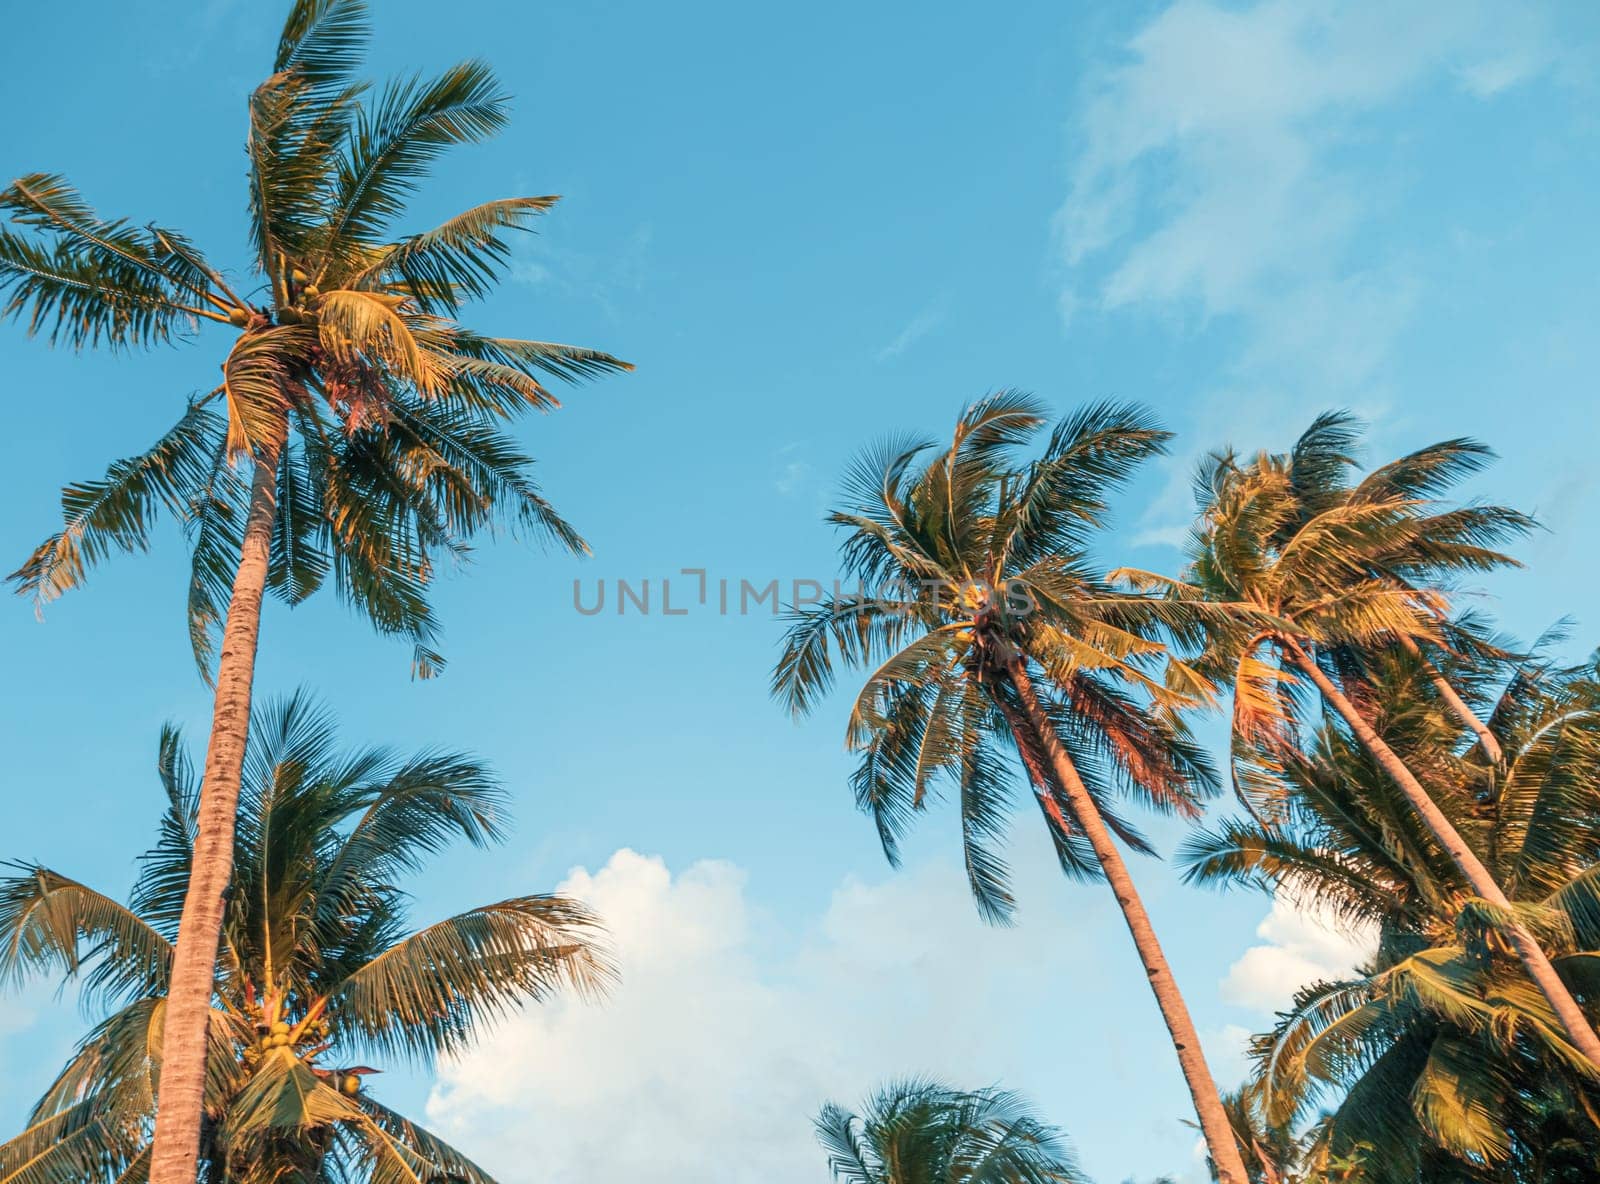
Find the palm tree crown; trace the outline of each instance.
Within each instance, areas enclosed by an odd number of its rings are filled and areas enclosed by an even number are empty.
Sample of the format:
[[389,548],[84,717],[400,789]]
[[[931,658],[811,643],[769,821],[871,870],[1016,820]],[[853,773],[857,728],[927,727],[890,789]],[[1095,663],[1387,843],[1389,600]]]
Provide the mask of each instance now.
[[[969,880],[977,907],[991,920],[1008,920],[1014,911],[1003,858],[994,848],[1003,837],[1011,793],[1006,754],[1020,743],[1004,712],[1016,702],[1001,668],[1015,656],[1061,692],[1046,707],[1112,830],[1138,851],[1149,847],[1112,807],[1119,786],[1160,810],[1193,816],[1214,786],[1214,775],[1176,712],[1204,695],[1206,683],[1168,655],[1159,635],[1184,620],[1182,607],[1119,592],[1096,573],[1087,548],[1108,511],[1105,497],[1142,460],[1158,452],[1168,436],[1135,407],[1092,405],[1053,427],[1038,458],[1026,462],[1016,454],[1046,423],[1042,406],[1027,396],[1003,391],[968,408],[947,447],[898,439],[864,455],[846,479],[852,505],[828,518],[847,532],[841,555],[858,589],[796,610],[773,680],[774,692],[797,714],[806,714],[833,682],[835,656],[847,665],[875,666],[853,702],[847,743],[862,756],[853,780],[858,802],[875,820],[887,856],[895,862],[901,835],[927,801],[930,786],[947,775],[958,788]],[[1066,872],[1093,879],[1100,871],[1061,792],[1036,784],[1036,797]],[[1022,746],[1024,760],[1041,759],[1032,741]]]
[[1449,613],[1453,580],[1516,562],[1497,547],[1532,528],[1531,518],[1498,505],[1448,505],[1437,500],[1463,479],[1481,470],[1494,454],[1476,441],[1455,438],[1419,449],[1354,480],[1360,425],[1345,412],[1320,415],[1287,454],[1262,453],[1244,459],[1224,450],[1203,462],[1195,480],[1200,515],[1190,541],[1188,566],[1182,582],[1127,568],[1118,573],[1140,588],[1254,606],[1265,615],[1259,622],[1208,617],[1209,651],[1201,668],[1233,685],[1235,734],[1248,743],[1266,740],[1268,748],[1292,749],[1295,699],[1273,656],[1303,644],[1334,674],[1348,673],[1361,655],[1394,644],[1469,648],[1486,657],[1493,651]]
[[1088,1184],[1058,1130],[1037,1119],[1018,1095],[992,1088],[964,1092],[930,1081],[908,1080],[888,1084],[870,1098],[861,1117],[830,1102],[815,1120],[818,1138],[827,1152],[830,1170],[838,1184]]
[[355,75],[368,28],[361,0],[296,0],[267,78],[250,96],[248,158],[254,292],[229,279],[176,230],[101,218],[62,176],[30,173],[0,191],[0,208],[18,228],[0,228],[0,293],[10,292],[3,311],[71,349],[150,347],[214,322],[235,336],[215,388],[192,397],[179,420],[151,449],[63,492],[64,523],[12,577],[22,591],[46,601],[81,583],[89,569],[111,552],[143,548],[154,517],[170,511],[187,527],[194,554],[188,610],[197,659],[209,668],[239,557],[252,493],[249,459],[262,467],[275,503],[269,588],[296,604],[328,580],[381,630],[413,640],[417,673],[428,675],[441,665],[426,590],[440,556],[463,557],[469,536],[496,521],[540,532],[577,551],[583,541],[541,496],[529,473],[530,460],[503,426],[511,416],[556,405],[544,379],[576,379],[628,367],[599,350],[475,333],[456,319],[467,302],[489,294],[510,256],[508,233],[524,230],[558,199],[542,195],[488,201],[420,233],[393,230],[419,182],[446,148],[488,138],[506,122],[507,100],[486,64],[467,61],[432,79],[398,80],[374,96]]
[[[504,834],[503,793],[481,763],[460,754],[432,750],[404,759],[377,748],[340,755],[330,717],[300,696],[257,714],[238,828],[238,860],[217,967],[210,1031],[201,1158],[209,1180],[406,1181],[445,1178],[488,1184],[486,1176],[459,1152],[376,1100],[364,1086],[365,1058],[396,1057],[424,1064],[469,1042],[488,1021],[564,988],[589,993],[603,989],[611,974],[595,916],[574,900],[540,894],[510,898],[411,931],[401,881],[454,839],[482,847]],[[162,735],[159,769],[168,804],[127,906],[49,868],[22,865],[0,884],[0,981],[51,970],[80,985],[88,1005],[105,1012],[37,1104],[26,1132],[0,1147],[0,1180],[13,1184],[138,1180],[147,1173],[169,969],[189,874],[197,787],[177,732]]]

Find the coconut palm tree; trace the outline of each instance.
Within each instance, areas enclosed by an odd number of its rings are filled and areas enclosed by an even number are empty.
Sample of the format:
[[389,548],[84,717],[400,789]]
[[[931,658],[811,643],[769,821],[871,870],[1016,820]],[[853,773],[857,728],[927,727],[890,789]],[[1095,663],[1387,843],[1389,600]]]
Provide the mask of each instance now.
[[[429,750],[404,759],[380,748],[341,754],[329,715],[299,695],[257,714],[250,742],[238,829],[238,858],[217,965],[207,1054],[199,1178],[219,1182],[454,1181],[493,1184],[468,1158],[374,1097],[365,1060],[392,1057],[422,1065],[467,1046],[486,1022],[560,990],[594,993],[610,975],[596,918],[577,901],[547,894],[512,897],[412,930],[401,880],[454,840],[486,846],[505,832],[504,795],[490,773],[469,755]],[[167,805],[127,906],[51,868],[18,864],[0,883],[0,982],[51,971],[80,988],[86,1005],[102,1014],[35,1106],[26,1131],[0,1146],[0,1180],[7,1184],[55,1184],[147,1179],[157,1097],[165,1088],[163,1025],[198,824],[199,789],[178,733],[168,728],[161,737],[159,771]]]
[[64,523],[13,575],[20,591],[46,601],[76,586],[110,553],[144,548],[153,519],[169,511],[185,525],[193,547],[188,615],[197,658],[216,690],[198,823],[197,858],[174,967],[154,1177],[160,1184],[190,1184],[194,1176],[213,962],[222,923],[263,596],[298,603],[327,582],[380,630],[412,640],[415,670],[424,677],[440,666],[428,589],[441,556],[460,560],[471,535],[498,522],[540,533],[577,552],[583,541],[540,495],[523,452],[503,425],[518,414],[555,405],[544,379],[575,379],[627,367],[607,354],[582,348],[476,333],[456,320],[465,302],[488,294],[509,256],[509,236],[554,204],[551,196],[488,201],[418,234],[393,229],[415,187],[446,148],[487,138],[506,121],[506,100],[489,68],[478,61],[391,84],[372,98],[354,75],[368,28],[361,0],[295,0],[268,77],[250,96],[248,142],[252,289],[213,265],[178,231],[101,218],[59,175],[27,174],[0,191],[0,208],[16,228],[0,228],[0,292],[10,293],[3,311],[65,347],[124,350],[161,344],[213,325],[232,337],[218,386],[191,398],[180,419],[151,449],[63,492]]
[[[1237,818],[1190,840],[1182,854],[1190,880],[1253,885],[1322,907],[1379,935],[1376,955],[1349,980],[1314,984],[1301,992],[1273,1031],[1257,1039],[1255,1095],[1268,1126],[1286,1131],[1330,1096],[1337,1101],[1320,1142],[1324,1154],[1346,1157],[1364,1148],[1364,1178],[1375,1184],[1426,1179],[1537,1181],[1591,1178],[1600,1168],[1593,1151],[1600,1121],[1600,1076],[1568,1039],[1554,1010],[1511,959],[1500,916],[1484,905],[1376,760],[1330,720],[1302,753],[1261,762],[1250,775],[1277,781],[1285,810],[1271,822]],[[1592,663],[1566,670],[1526,666],[1510,682],[1487,722],[1507,755],[1501,774],[1461,755],[1477,736],[1461,729],[1418,655],[1393,651],[1372,663],[1371,702],[1383,719],[1385,733],[1411,766],[1426,768],[1440,808],[1455,819],[1523,916],[1538,921],[1562,971],[1592,994],[1600,945],[1600,680]]]
[[982,399],[964,412],[947,447],[898,440],[865,455],[847,478],[852,505],[829,519],[847,532],[842,559],[861,587],[795,610],[772,688],[796,716],[808,712],[833,681],[835,663],[874,667],[854,702],[846,742],[861,757],[853,782],[859,804],[874,818],[886,855],[894,863],[901,834],[924,807],[931,784],[948,777],[959,793],[967,874],[974,899],[986,920],[1004,922],[1014,910],[1004,858],[996,849],[1005,834],[1010,801],[1009,757],[1019,757],[1064,871],[1075,877],[1106,879],[1125,918],[1172,1039],[1211,1153],[1226,1184],[1245,1184],[1245,1173],[1191,1018],[1115,840],[1148,852],[1144,839],[1111,806],[1117,787],[1166,812],[1192,817],[1216,787],[1215,775],[1188,736],[1180,711],[1204,699],[1209,687],[1194,671],[1170,659],[1160,639],[1164,629],[1185,627],[1191,608],[1114,590],[1092,570],[1087,547],[1107,515],[1106,497],[1141,461],[1161,450],[1168,435],[1135,407],[1090,405],[1056,425],[1038,457],[1025,464],[1016,453],[1045,423],[1044,409],[1028,396],[1005,392]]
[[[1203,464],[1197,484],[1202,510],[1190,545],[1190,562],[1182,580],[1126,569],[1116,574],[1141,590],[1161,590],[1178,602],[1197,599],[1254,605],[1263,620],[1208,618],[1209,644],[1201,669],[1233,682],[1235,732],[1247,748],[1275,760],[1290,760],[1296,741],[1294,684],[1304,678],[1399,788],[1432,837],[1477,893],[1500,916],[1528,974],[1554,1009],[1573,1044],[1600,1069],[1600,1039],[1531,930],[1517,917],[1506,894],[1471,846],[1358,704],[1362,682],[1345,659],[1395,646],[1412,652],[1441,642],[1448,635],[1451,579],[1512,562],[1495,546],[1529,527],[1527,516],[1493,505],[1443,506],[1434,496],[1482,462],[1482,452],[1455,441],[1387,464],[1342,493],[1323,478],[1296,481],[1297,464],[1323,470],[1332,462],[1320,420],[1297,450],[1286,455],[1260,454],[1245,464],[1224,453]],[[1313,489],[1312,501],[1301,503],[1301,486]]]
[[[1289,455],[1272,457],[1267,464],[1285,473],[1292,492],[1291,515],[1274,532],[1273,543],[1282,547],[1322,514],[1371,502],[1416,503],[1442,495],[1492,462],[1495,453],[1479,441],[1458,437],[1423,447],[1386,464],[1357,481],[1364,424],[1347,410],[1321,413],[1297,441]],[[1507,507],[1474,505],[1433,515],[1430,527],[1447,529],[1405,540],[1391,538],[1388,552],[1368,555],[1375,565],[1365,574],[1395,587],[1416,591],[1419,578],[1425,587],[1437,584],[1441,576],[1516,565],[1516,561],[1491,545],[1534,529],[1533,519]],[[1450,618],[1439,601],[1420,595],[1416,603],[1431,613],[1438,632],[1433,653],[1425,654],[1417,637],[1403,633],[1394,639],[1418,660],[1448,709],[1473,733],[1486,758],[1495,765],[1503,758],[1492,732],[1441,665],[1469,680],[1475,670],[1462,659],[1494,668],[1515,657],[1483,636],[1470,620]],[[1214,454],[1202,468],[1200,481],[1202,513],[1225,482],[1238,477],[1245,466],[1230,452]],[[1340,656],[1344,664],[1361,659],[1354,649]]]
[[1058,1130],[1037,1118],[1018,1095],[990,1087],[966,1093],[932,1081],[911,1079],[889,1083],[868,1099],[863,1116],[829,1102],[815,1121],[818,1139],[828,1154],[829,1168],[838,1184],[1088,1184]]

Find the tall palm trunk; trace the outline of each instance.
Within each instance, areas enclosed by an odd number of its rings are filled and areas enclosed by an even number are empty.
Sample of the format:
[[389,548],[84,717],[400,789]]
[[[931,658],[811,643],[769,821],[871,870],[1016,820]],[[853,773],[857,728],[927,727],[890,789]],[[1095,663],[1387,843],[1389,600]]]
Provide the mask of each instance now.
[[1248,1177],[1232,1127],[1205,1058],[1196,1029],[1149,918],[1125,864],[1069,754],[1060,741],[1033,688],[1021,657],[1014,658],[1005,666],[1022,706],[1020,719],[1015,709],[1001,702],[1032,774],[1042,774],[1027,756],[1030,734],[1043,750],[1055,783],[1063,792],[1093,850],[1120,907],[1175,1048],[1181,1068],[1220,1184],[1248,1184]]
[[207,1064],[207,1040],[217,953],[232,872],[236,814],[248,729],[263,596],[269,572],[271,538],[276,514],[276,471],[281,445],[273,444],[256,457],[250,504],[224,630],[215,685],[213,720],[199,801],[194,849],[166,1001],[157,1110],[150,1165],[150,1184],[195,1184]]
[[1498,741],[1486,725],[1456,691],[1451,683],[1435,665],[1424,655],[1414,639],[1401,633],[1400,638],[1403,646],[1411,656],[1417,659],[1447,706],[1460,722],[1473,731],[1484,754],[1493,765],[1499,766],[1503,760],[1503,753]]
[[1307,652],[1291,638],[1281,637],[1277,641],[1293,667],[1306,675],[1344,720],[1366,750],[1393,781],[1476,894],[1508,915],[1507,934],[1528,974],[1550,1004],[1570,1042],[1600,1071],[1600,1039],[1532,933],[1511,916],[1511,903],[1488,870],[1404,763]]

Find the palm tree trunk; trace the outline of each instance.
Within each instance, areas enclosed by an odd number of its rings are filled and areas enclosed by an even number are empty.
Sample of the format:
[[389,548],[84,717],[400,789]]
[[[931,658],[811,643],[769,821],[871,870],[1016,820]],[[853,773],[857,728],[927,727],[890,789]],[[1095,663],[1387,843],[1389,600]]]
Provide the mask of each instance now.
[[1292,638],[1280,637],[1278,643],[1294,668],[1306,675],[1345,721],[1362,745],[1393,781],[1477,895],[1508,915],[1507,934],[1525,969],[1553,1009],[1569,1040],[1596,1068],[1600,1070],[1600,1039],[1534,936],[1511,916],[1511,903],[1487,869],[1403,762],[1313,659]]
[[1419,661],[1443,700],[1455,716],[1477,736],[1479,745],[1491,764],[1498,766],[1503,762],[1503,753],[1500,745],[1488,727],[1461,697],[1450,682],[1423,653],[1412,637],[1400,634],[1402,645],[1411,655]]
[[197,814],[196,838],[166,1002],[157,1111],[150,1171],[150,1184],[195,1184],[207,1064],[207,1038],[217,954],[232,873],[236,812],[250,718],[252,687],[264,591],[268,580],[270,543],[276,514],[276,474],[280,445],[270,445],[256,459],[251,499],[218,660],[212,725]]
[[1043,774],[1027,756],[1029,732],[1042,748],[1055,778],[1091,846],[1120,907],[1162,1015],[1168,1029],[1220,1184],[1248,1184],[1248,1177],[1232,1127],[1204,1055],[1194,1023],[1127,868],[1068,752],[1060,741],[1033,688],[1022,659],[1016,656],[1005,667],[1022,704],[1022,718],[1015,717],[1015,709],[1001,702],[1034,777]]

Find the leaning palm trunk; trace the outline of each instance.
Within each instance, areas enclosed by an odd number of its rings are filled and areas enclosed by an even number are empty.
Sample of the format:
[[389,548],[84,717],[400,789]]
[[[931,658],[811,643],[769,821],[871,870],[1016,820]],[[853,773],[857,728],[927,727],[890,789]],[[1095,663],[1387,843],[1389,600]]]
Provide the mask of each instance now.
[[1064,793],[1118,902],[1171,1038],[1220,1184],[1248,1184],[1248,1176],[1226,1111],[1204,1056],[1198,1034],[1150,920],[1122,858],[1074,764],[1050,722],[1019,656],[1007,663],[1006,670],[1021,702],[1021,712],[1001,701],[1031,774],[1043,777],[1029,756],[1031,735],[1042,747],[1056,786]]
[[1600,1071],[1600,1039],[1537,940],[1513,915],[1511,903],[1487,869],[1403,762],[1313,659],[1292,638],[1280,637],[1278,643],[1294,668],[1305,674],[1344,720],[1365,749],[1392,780],[1477,895],[1495,907],[1506,919],[1507,935],[1525,969],[1552,1008],[1571,1043]]
[[207,1044],[216,958],[232,874],[236,814],[250,718],[253,676],[276,510],[276,477],[280,444],[270,444],[256,458],[250,505],[224,629],[215,685],[213,720],[197,814],[192,867],[184,901],[167,998],[161,1053],[158,1108],[151,1152],[150,1184],[193,1184],[196,1178],[207,1066]]
[[1402,645],[1412,657],[1418,660],[1446,705],[1461,723],[1474,733],[1483,752],[1492,765],[1499,766],[1503,761],[1503,753],[1498,741],[1488,727],[1458,693],[1448,679],[1423,653],[1412,637],[1400,633]]

